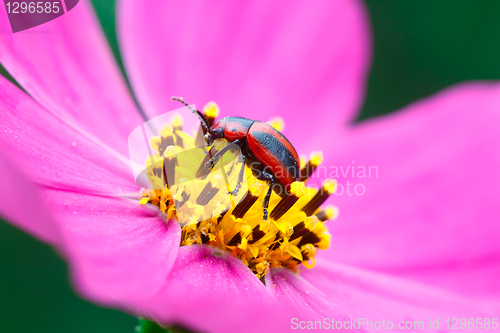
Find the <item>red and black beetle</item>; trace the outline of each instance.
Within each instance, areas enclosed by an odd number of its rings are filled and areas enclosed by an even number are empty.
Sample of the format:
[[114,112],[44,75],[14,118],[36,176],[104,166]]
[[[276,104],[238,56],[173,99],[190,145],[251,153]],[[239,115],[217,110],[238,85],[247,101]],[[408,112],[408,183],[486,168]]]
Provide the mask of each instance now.
[[[300,180],[300,162],[296,151],[292,145],[282,134],[267,123],[240,117],[226,117],[216,121],[211,127],[202,112],[192,109],[186,102],[179,98],[174,97],[171,99],[181,102],[199,117],[209,145],[217,138],[224,138],[240,147],[242,154],[243,162],[250,166],[256,178],[269,182],[269,189],[263,201],[263,219],[267,221],[269,200],[273,189],[281,196],[286,195],[292,183]],[[222,149],[213,156],[208,164],[213,166],[227,150]],[[236,195],[243,177],[244,166],[241,170],[238,184],[231,194]]]

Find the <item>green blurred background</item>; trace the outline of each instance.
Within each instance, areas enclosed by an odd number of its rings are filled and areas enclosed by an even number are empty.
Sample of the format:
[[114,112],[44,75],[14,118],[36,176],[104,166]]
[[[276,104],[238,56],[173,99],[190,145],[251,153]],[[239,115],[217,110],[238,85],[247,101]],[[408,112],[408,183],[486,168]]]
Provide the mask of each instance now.
[[[372,23],[374,43],[372,66],[368,83],[367,96],[359,120],[394,111],[416,100],[430,95],[450,85],[467,80],[500,79],[500,1],[452,0],[440,1],[366,0]],[[95,333],[132,332],[137,322],[135,318],[114,310],[100,308],[80,299],[72,290],[68,281],[67,266],[50,248],[4,222],[0,221],[0,332],[40,332],[62,333],[77,332]],[[114,0],[92,0],[112,49],[121,64],[115,30]]]

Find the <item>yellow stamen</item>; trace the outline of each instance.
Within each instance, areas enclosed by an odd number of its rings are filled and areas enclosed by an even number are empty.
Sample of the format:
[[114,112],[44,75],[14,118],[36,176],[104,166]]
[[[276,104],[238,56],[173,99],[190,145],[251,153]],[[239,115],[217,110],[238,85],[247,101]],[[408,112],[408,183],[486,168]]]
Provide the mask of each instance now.
[[212,126],[215,119],[219,114],[219,110],[220,111],[218,106],[215,102],[211,101],[213,102],[209,102],[204,106],[203,110],[203,114],[204,113],[210,126]]
[[301,181],[304,182],[308,180],[311,176],[319,165],[321,164],[323,160],[323,156],[322,152],[318,151],[316,152],[312,152],[310,155],[308,162],[304,164],[300,164],[305,166],[301,169]]
[[285,126],[283,119],[280,117],[274,117],[276,118],[272,118],[268,121],[268,125],[269,124],[278,131],[281,132],[284,130]]
[[172,127],[174,131],[181,131],[182,129],[183,120],[181,116],[179,114],[175,114],[171,122]]
[[307,215],[313,215],[318,209],[326,200],[329,196],[335,192],[338,183],[334,180],[326,180],[323,184],[322,188],[312,198],[302,209]]
[[324,210],[319,212],[316,215],[320,221],[326,222],[330,220],[333,220],[337,218],[339,213],[339,209],[337,207],[331,206],[329,206],[324,209]]
[[316,259],[312,258],[309,260],[313,263],[309,263],[309,261],[303,261],[302,263],[306,268],[310,269],[314,268],[315,264],[315,260]]

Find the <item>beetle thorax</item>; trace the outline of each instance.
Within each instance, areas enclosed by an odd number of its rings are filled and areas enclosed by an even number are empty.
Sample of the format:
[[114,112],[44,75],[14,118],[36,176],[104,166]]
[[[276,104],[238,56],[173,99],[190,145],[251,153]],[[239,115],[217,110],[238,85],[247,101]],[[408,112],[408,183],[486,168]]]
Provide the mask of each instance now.
[[254,121],[246,118],[238,117],[226,117],[221,119],[214,124],[213,129],[219,128],[223,129],[224,137],[229,141],[241,140],[244,141]]

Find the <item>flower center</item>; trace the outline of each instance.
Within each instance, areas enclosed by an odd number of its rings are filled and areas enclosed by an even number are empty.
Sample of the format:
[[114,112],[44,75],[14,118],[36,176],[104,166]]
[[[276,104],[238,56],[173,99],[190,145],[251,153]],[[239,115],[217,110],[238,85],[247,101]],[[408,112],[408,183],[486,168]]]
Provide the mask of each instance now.
[[[273,191],[269,203],[269,220],[262,220],[263,212],[262,204],[269,184],[256,178],[249,167],[245,165],[246,185],[244,198],[235,205],[229,207],[222,202],[234,199],[229,193],[232,189],[220,191],[218,185],[227,176],[199,177],[187,183],[174,186],[161,179],[175,179],[174,172],[182,172],[176,155],[204,144],[203,135],[192,136],[182,131],[182,118],[176,117],[170,124],[166,124],[158,136],[153,138],[150,143],[155,153],[146,162],[148,178],[154,188],[140,191],[140,204],[154,204],[170,219],[180,221],[182,229],[181,246],[196,244],[207,244],[227,251],[247,265],[258,278],[265,276],[271,267],[285,267],[298,272],[301,266],[308,268],[314,267],[316,250],[329,248],[330,236],[325,226],[325,222],[336,217],[338,212],[335,207],[319,208],[336,189],[336,182],[327,180],[319,190],[306,186],[305,182],[323,160],[320,152],[312,153],[307,161],[301,158],[301,179],[292,184],[288,194],[283,197]],[[218,106],[212,102],[207,104],[203,110],[211,125],[218,114]],[[270,123],[280,131],[284,126],[282,120],[276,120]],[[188,212],[189,219],[179,217],[182,211],[183,216]],[[214,145],[220,144],[219,140]]]

